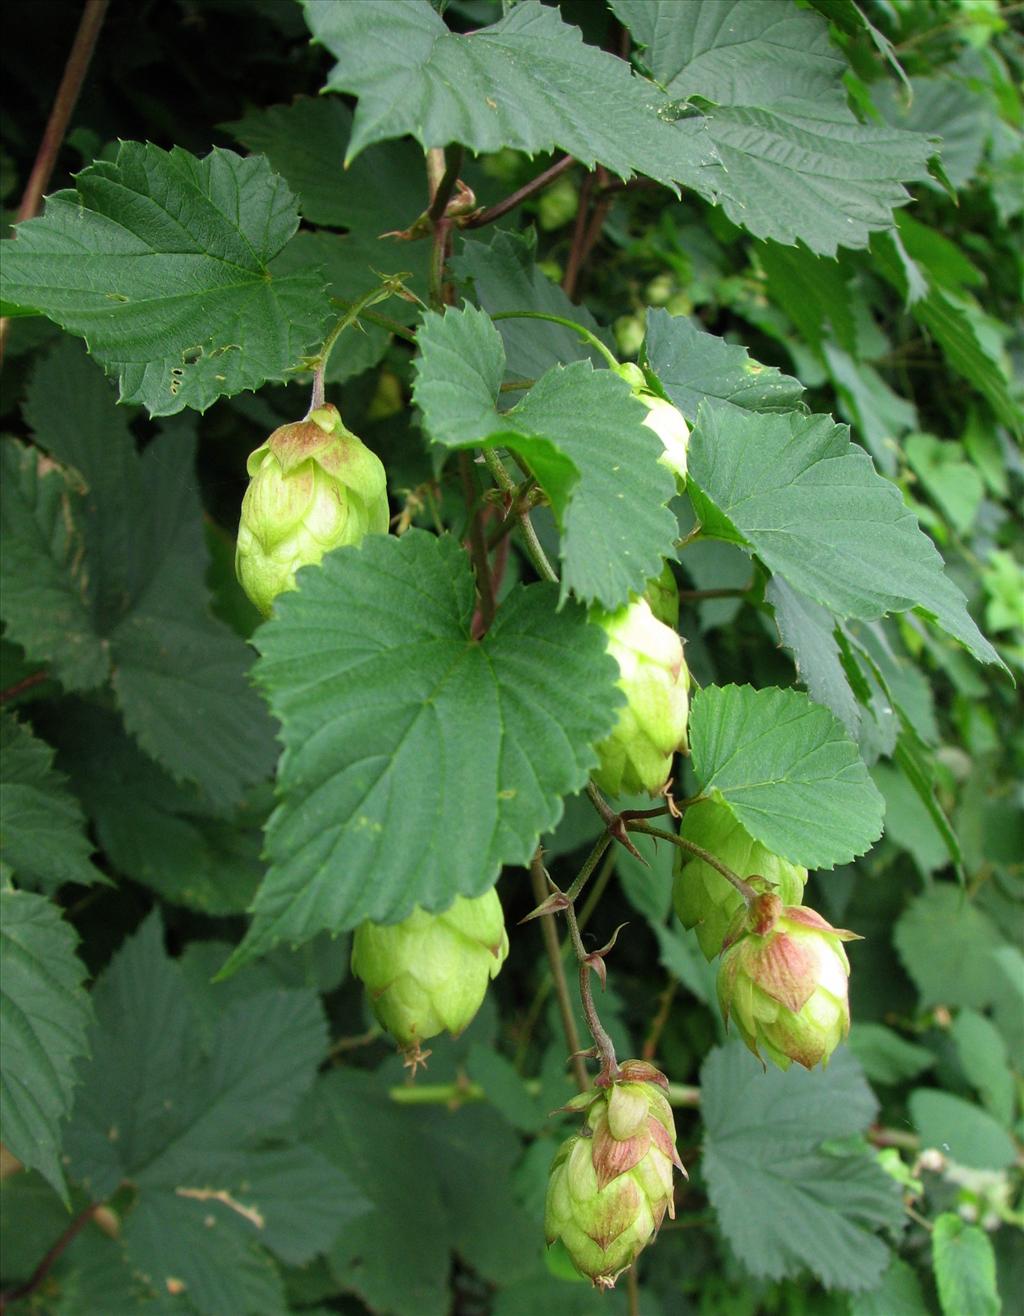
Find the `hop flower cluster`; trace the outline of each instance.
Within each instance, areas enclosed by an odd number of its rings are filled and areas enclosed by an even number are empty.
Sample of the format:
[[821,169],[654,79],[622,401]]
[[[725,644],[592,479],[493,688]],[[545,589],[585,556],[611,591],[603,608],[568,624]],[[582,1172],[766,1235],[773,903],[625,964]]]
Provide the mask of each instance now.
[[269,615],[277,594],[296,587],[296,573],[301,566],[319,563],[326,552],[342,546],[358,544],[367,533],[388,531],[389,517],[385,469],[375,454],[345,427],[336,408],[329,404],[312,411],[304,421],[278,427],[249,458],[246,467],[251,478],[242,505],[236,552],[236,574],[249,597],[264,615]]
[[586,1111],[584,1130],[563,1143],[552,1162],[546,1199],[545,1232],[549,1246],[560,1239],[576,1268],[599,1288],[610,1288],[657,1233],[666,1212],[673,1217],[673,1166],[686,1174],[676,1149],[674,1119],[667,1095],[668,1079],[652,1065],[636,1059],[621,1064],[618,1078],[606,1087],[596,1087],[570,1102],[566,1109]]

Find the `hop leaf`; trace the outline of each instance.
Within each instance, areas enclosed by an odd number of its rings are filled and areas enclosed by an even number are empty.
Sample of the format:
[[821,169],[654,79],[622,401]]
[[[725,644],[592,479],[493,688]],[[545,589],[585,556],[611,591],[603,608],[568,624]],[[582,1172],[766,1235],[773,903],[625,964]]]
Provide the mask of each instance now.
[[243,500],[236,555],[236,571],[244,590],[264,615],[269,615],[274,598],[284,590],[296,588],[295,575],[299,567],[319,563],[325,553],[340,546],[358,544],[368,532],[386,533],[389,519],[384,467],[376,456],[345,427],[336,408],[331,403],[311,412],[307,420],[279,427],[247,460],[251,480]]
[[679,634],[656,618],[645,599],[635,599],[612,614],[595,610],[591,618],[604,629],[608,638],[608,652],[617,660],[620,671],[619,688],[626,694],[627,704],[619,710],[618,721],[610,736],[596,747],[601,761],[593,779],[610,794],[649,792],[655,796],[668,780],[675,751],[686,747],[689,675]]
[[596,1088],[570,1103],[570,1109],[587,1108],[584,1134],[570,1137],[557,1152],[550,1171],[545,1214],[545,1233],[549,1246],[560,1239],[577,1269],[600,1288],[611,1288],[658,1231],[666,1212],[673,1218],[673,1165],[685,1173],[676,1149],[673,1114],[664,1090],[668,1088],[666,1077],[645,1061],[625,1061],[617,1078],[608,1088]]

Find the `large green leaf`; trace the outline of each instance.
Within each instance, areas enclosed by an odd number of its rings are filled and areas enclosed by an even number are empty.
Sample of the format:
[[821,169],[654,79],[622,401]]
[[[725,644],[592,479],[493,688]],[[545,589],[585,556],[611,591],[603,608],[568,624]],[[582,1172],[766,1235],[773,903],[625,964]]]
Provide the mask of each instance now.
[[875,1231],[901,1226],[903,1209],[899,1186],[879,1168],[867,1147],[830,1149],[822,1145],[863,1132],[876,1114],[876,1102],[854,1059],[841,1049],[824,1072],[770,1069],[767,1073],[740,1043],[713,1050],[701,1070],[701,1106],[706,1128],[703,1163],[710,1199],[718,1214],[723,1232],[744,1265],[756,1275],[776,1279],[809,1270],[827,1286],[857,1291],[877,1287],[891,1254]]
[[893,1256],[879,1286],[875,1289],[852,1296],[850,1302],[850,1316],[929,1316],[919,1280],[912,1267],[898,1257]]
[[792,652],[798,674],[812,697],[833,712],[852,736],[857,734],[861,718],[860,708],[845,673],[835,632],[836,622],[832,613],[809,597],[790,586],[783,576],[773,576],[766,587],[765,599],[773,607],[781,643]]
[[[222,1004],[207,1045],[192,1009],[181,969],[164,953],[160,920],[153,915],[118,952],[94,989],[97,1022],[91,1036],[92,1058],[85,1067],[67,1138],[69,1171],[97,1200],[109,1196],[125,1179],[135,1184],[136,1196],[123,1226],[127,1257],[135,1269],[165,1281],[179,1278],[197,1310],[215,1316],[225,1311],[262,1315],[280,1309],[270,1301],[280,1285],[266,1248],[291,1261],[305,1260],[331,1244],[344,1223],[359,1216],[368,1206],[358,1189],[313,1148],[296,1141],[291,1122],[327,1048],[326,1026],[317,996],[312,990],[263,989]],[[317,1212],[303,1239],[297,1222],[307,1210]]]
[[253,659],[244,641],[208,613],[206,577],[208,558],[203,535],[203,516],[193,476],[195,438],[186,422],[173,422],[138,457],[124,411],[116,407],[111,389],[78,344],[67,338],[38,365],[30,381],[25,411],[38,445],[82,476],[89,488],[81,512],[92,617],[90,630],[74,637],[82,645],[98,642],[110,654],[114,689],[126,725],[144,749],[177,779],[199,783],[214,801],[227,807],[238,802],[246,784],[268,775],[274,758],[272,729],[264,707],[245,679]]
[[610,0],[611,7],[643,49],[643,59],[671,97],[692,111],[692,101],[706,107],[704,121],[724,167],[715,180],[719,199],[729,217],[758,236],[791,245],[800,239],[814,252],[833,256],[839,246],[865,248],[873,231],[892,227],[892,210],[910,200],[903,182],[928,178],[927,163],[937,146],[937,139],[881,124],[860,124],[848,108],[842,78],[848,66],[829,40],[827,21],[820,15],[777,0],[710,0],[681,6],[676,0]]
[[8,637],[20,643],[29,655],[46,658],[56,678],[68,689],[89,689],[104,683],[110,671],[110,656],[100,637],[93,631],[86,565],[81,550],[81,508],[83,491],[73,472],[64,470],[36,450],[12,440],[4,443],[0,454],[3,470],[0,485],[0,605]]
[[[560,316],[580,324],[602,339],[607,337],[585,306],[574,304],[563,290],[535,266],[536,237],[532,229],[524,235],[498,230],[488,242],[465,239],[453,264],[456,273],[469,279],[478,305],[491,315],[506,311],[526,310]],[[506,350],[508,372],[521,379],[537,378],[553,366],[577,360],[589,360],[596,366],[604,365],[604,358],[574,331],[562,325],[530,319],[508,318],[496,323]]]
[[[923,892],[902,913],[894,931],[894,942],[903,965],[919,990],[922,1007],[937,1005],[983,1008],[992,1002],[1002,990],[998,965],[993,955],[1001,940],[994,924],[969,898],[965,891],[952,883],[937,883]],[[957,973],[949,973],[949,955],[955,946],[957,959]]]
[[82,985],[86,970],[75,953],[77,935],[54,904],[35,893],[7,889],[0,891],[0,945],[4,969],[0,986],[0,1030],[3,1036],[0,1065],[0,1140],[28,1168],[37,1168],[67,1201],[67,1194],[60,1159],[60,1124],[71,1106],[76,1060],[87,1052],[86,1036],[91,1016],[89,1001]]
[[748,832],[775,854],[809,868],[833,868],[866,851],[882,832],[883,803],[854,744],[832,714],[796,690],[705,687],[693,699],[690,723],[690,739],[694,771],[704,793],[726,804]]
[[315,40],[328,48],[337,61],[327,78],[327,88],[359,97],[348,154],[349,161],[371,143],[412,134],[426,149],[457,142],[477,152],[493,152],[507,146],[533,154],[561,148],[591,167],[599,162],[623,178],[640,172],[667,184],[681,182],[708,195],[715,158],[702,123],[692,120],[674,124],[662,117],[669,100],[657,86],[634,75],[622,60],[583,43],[579,31],[563,22],[557,12],[532,0],[519,4],[496,23],[466,36],[451,33],[428,0],[362,0],[358,5],[325,0],[304,0],[306,18]]
[[968,1313],[972,1316],[999,1316],[1002,1306],[996,1283],[996,1261],[991,1241],[981,1228],[968,1224],[953,1212],[943,1213],[936,1221],[932,1234],[932,1251],[933,1267],[941,1305],[944,1316],[958,1316]]
[[394,923],[414,908],[445,909],[456,895],[477,896],[491,888],[503,863],[527,864],[540,834],[554,825],[562,811],[561,796],[580,790],[597,758],[591,746],[609,730],[615,718],[614,665],[603,653],[603,637],[576,604],[557,612],[554,586],[517,587],[504,601],[495,625],[480,643],[470,639],[475,587],[467,556],[456,541],[413,530],[401,538],[369,536],[359,548],[340,549],[299,574],[299,589],[280,598],[276,615],[255,637],[262,656],[256,675],[281,723],[285,749],[279,773],[280,804],[269,824],[266,849],[272,865],[254,903],[255,922],[232,963],[239,964],[280,940],[303,942],[322,929],[341,931],[368,919]]
[[701,403],[726,404],[746,412],[788,412],[799,408],[803,387],[798,380],[779,372],[777,368],[764,366],[750,358],[745,348],[698,329],[686,317],[675,317],[662,309],[648,310],[645,349],[646,359],[670,399],[692,421],[697,415]]
[[299,220],[294,197],[264,159],[217,149],[201,160],[178,146],[168,153],[152,144],[121,142],[115,161],[97,161],[76,176],[76,187],[50,196],[43,216],[19,226],[17,241],[4,253],[3,296],[8,302],[42,313],[86,341],[93,356],[120,379],[121,400],[146,406],[152,415],[168,415],[190,406],[203,411],[216,400],[285,376],[315,344],[329,308],[315,269],[273,279],[267,265],[295,232]]
[[689,454],[690,491],[697,513],[709,534],[744,545],[792,586],[840,616],[872,620],[887,613],[916,609],[962,643],[981,661],[1004,664],[969,616],[963,594],[944,572],[942,558],[906,506],[897,487],[876,473],[868,455],[850,443],[847,429],[826,416],[749,416],[704,406],[691,439]]
[[54,889],[66,881],[87,884],[108,880],[89,860],[94,848],[85,832],[85,821],[79,801],[67,790],[66,779],[53,769],[54,750],[9,713],[0,717],[0,859],[24,882]]
[[561,526],[562,598],[571,590],[587,602],[596,600],[609,609],[622,605],[630,591],[641,592],[647,580],[660,572],[663,558],[675,556],[676,521],[665,505],[675,491],[672,476],[657,460],[663,447],[643,422],[647,412],[631,395],[628,385],[610,370],[594,370],[589,362],[580,361],[548,371],[515,407],[501,414],[495,409],[505,364],[503,343],[488,316],[472,306],[440,316],[426,314],[418,338],[420,350],[414,396],[423,411],[426,427],[434,441],[450,447],[504,447],[522,454],[550,499]]
[[976,1105],[950,1093],[928,1088],[920,1088],[911,1093],[909,1103],[911,1117],[925,1147],[938,1148],[959,1164],[978,1170],[1006,1170],[1017,1160],[1017,1151],[1012,1137],[993,1117]]

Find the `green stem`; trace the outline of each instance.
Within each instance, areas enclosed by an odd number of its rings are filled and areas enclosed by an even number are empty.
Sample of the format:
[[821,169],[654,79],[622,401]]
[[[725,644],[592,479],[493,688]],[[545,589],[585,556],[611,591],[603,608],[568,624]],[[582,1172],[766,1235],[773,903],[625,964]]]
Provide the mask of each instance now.
[[[369,318],[376,318],[367,313],[367,308],[396,294],[402,285],[403,274],[383,277],[381,284],[356,301],[345,303],[348,309],[332,328],[325,339],[318,355],[312,362],[314,371],[310,411],[323,405],[325,371],[331,354],[337,341],[344,330],[352,325],[364,314]],[[411,337],[405,330],[397,330]]]
[[[573,1073],[579,1091],[585,1091],[590,1087],[589,1077],[580,1052],[580,1041],[559,946],[557,931],[551,918],[542,916],[540,923],[553,984],[558,1002],[566,1043],[572,1058]],[[539,847],[531,862],[530,871],[534,897],[539,906],[549,895],[547,876]]]
[[[533,527],[527,508],[521,508],[518,514],[519,527],[522,534],[527,552],[539,576],[544,580],[551,583],[558,583],[558,576],[547,557]],[[496,452],[492,449],[485,449],[483,455],[488,468],[499,487],[514,496],[517,486]]]
[[567,899],[574,902],[586,884],[611,842],[611,835],[606,830],[595,844],[574,881],[565,893]]
[[[359,313],[359,318],[363,318],[386,329],[393,334],[413,344],[417,341],[415,332],[407,327],[380,313],[364,308]],[[354,307],[356,303],[337,297],[331,297],[332,303],[349,308]]]
[[749,883],[734,872],[708,851],[678,834],[654,827],[640,820],[635,819],[625,821],[628,831],[635,831],[669,841],[692,854],[715,869],[740,893],[748,907],[756,900],[757,894]]
[[472,461],[468,452],[464,450],[458,453],[458,465],[467,511],[469,515],[469,531],[470,545],[480,600],[480,616],[482,632],[486,632],[494,621],[496,606],[493,581],[490,570],[488,553],[479,506],[479,491]]
[[567,318],[547,313],[530,311],[508,311],[492,314],[491,319],[495,321],[510,318],[532,318],[558,324],[573,331],[584,341],[601,354],[612,369],[617,369],[620,363],[607,346],[587,328]]
[[[456,1105],[486,1101],[489,1099],[485,1088],[478,1082],[457,1081],[448,1083],[404,1085],[389,1088],[389,1099],[399,1105]],[[670,1084],[667,1095],[670,1104],[676,1108],[694,1108],[699,1105],[700,1097],[699,1087],[681,1084]],[[541,1079],[526,1079],[524,1085],[531,1096],[539,1096],[542,1091]]]

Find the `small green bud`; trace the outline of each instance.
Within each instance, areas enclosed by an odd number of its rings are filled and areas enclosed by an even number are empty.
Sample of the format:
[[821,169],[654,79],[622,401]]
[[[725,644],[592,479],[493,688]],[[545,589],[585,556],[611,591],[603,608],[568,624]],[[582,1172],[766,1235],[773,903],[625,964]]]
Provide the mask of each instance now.
[[[808,870],[781,859],[749,835],[726,805],[707,799],[687,809],[681,828],[681,836],[704,849],[743,879],[762,877],[787,906],[801,904]],[[710,962],[719,954],[732,920],[743,904],[743,898],[727,879],[708,863],[678,848],[675,860],[674,898],[676,912],[684,926],[695,929],[703,952]]]
[[839,1043],[848,1035],[850,1024],[848,997],[849,964],[842,942],[856,938],[856,933],[834,928],[812,909],[804,906],[784,907],[778,896],[771,892],[759,895],[747,912],[738,916],[723,954],[717,983],[719,1003],[727,1025],[732,1020],[751,1051],[761,1059],[761,1053],[784,1070],[794,1061],[809,1069],[820,1062],[825,1065]]
[[365,922],[355,931],[351,967],[366,987],[374,1015],[405,1049],[416,1049],[421,1042],[444,1031],[457,1035],[468,1026],[482,1003],[489,981],[497,975],[508,953],[509,944],[498,894],[493,888],[483,896],[472,899],[457,897],[449,909],[435,915],[418,908],[402,922],[390,925]]
[[674,1217],[673,1166],[686,1174],[675,1146],[675,1126],[665,1076],[645,1061],[631,1060],[621,1065],[618,1078],[607,1087],[595,1088],[569,1104],[572,1109],[586,1108],[584,1134],[568,1138],[556,1154],[550,1172],[545,1211],[545,1234],[549,1247],[560,1239],[578,1271],[590,1278],[595,1287],[610,1289],[657,1233],[665,1214]]
[[389,515],[384,467],[376,456],[344,426],[335,406],[328,404],[311,412],[305,420],[279,427],[248,459],[247,469],[251,479],[243,499],[236,551],[236,573],[246,593],[264,615],[270,614],[275,596],[296,586],[295,575],[299,567],[318,563],[326,552],[341,546],[358,544],[367,533],[386,533]]
[[635,599],[612,614],[595,609],[590,618],[604,629],[608,638],[608,651],[617,661],[621,673],[617,684],[626,696],[626,706],[619,708],[617,724],[609,737],[596,747],[601,762],[593,777],[598,786],[614,795],[646,792],[657,796],[670,775],[674,752],[687,747],[689,673],[683,655],[683,643],[677,632],[656,619],[646,599]]

